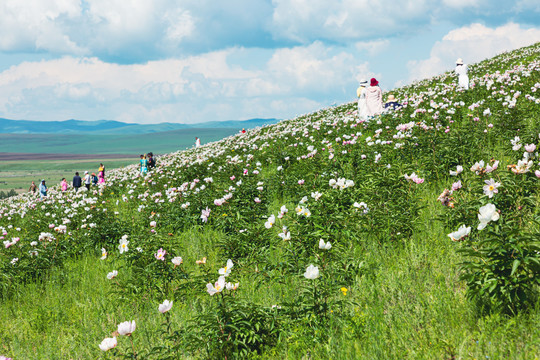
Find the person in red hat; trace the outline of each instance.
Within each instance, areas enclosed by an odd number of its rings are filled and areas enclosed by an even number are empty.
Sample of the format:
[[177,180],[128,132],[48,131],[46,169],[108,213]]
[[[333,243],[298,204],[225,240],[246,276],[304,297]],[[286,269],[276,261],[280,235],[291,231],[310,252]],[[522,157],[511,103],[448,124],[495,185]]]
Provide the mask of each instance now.
[[381,114],[383,110],[382,99],[382,92],[379,86],[378,87],[378,82],[375,78],[371,78],[370,82],[370,86],[366,88],[366,103],[367,115],[372,117],[376,115]]

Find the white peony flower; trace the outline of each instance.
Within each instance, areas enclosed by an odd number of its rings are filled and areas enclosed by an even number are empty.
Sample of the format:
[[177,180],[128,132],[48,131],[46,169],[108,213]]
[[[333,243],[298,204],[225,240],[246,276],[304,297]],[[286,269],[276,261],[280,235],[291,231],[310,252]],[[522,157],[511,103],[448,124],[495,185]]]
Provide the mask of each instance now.
[[531,153],[535,151],[536,149],[536,145],[534,144],[528,144],[524,146],[524,149],[529,153]]
[[118,248],[121,254],[128,251],[129,250],[128,247],[129,241],[125,238],[124,237],[119,241],[119,245]]
[[317,279],[319,276],[319,270],[317,266],[313,266],[311,263],[307,268],[305,274],[304,272],[304,277],[308,279]]
[[217,293],[222,292],[225,287],[225,278],[224,276],[220,276],[218,279],[218,281],[213,285],[210,283],[207,284],[207,292],[212,296]]
[[450,175],[452,176],[456,176],[462,172],[463,171],[463,167],[461,165],[457,165],[456,170],[457,171],[454,171],[450,170]]
[[486,180],[485,181],[486,185],[483,186],[483,188],[484,194],[491,198],[495,195],[494,194],[498,193],[498,188],[501,184],[497,182],[495,182],[495,180],[491,178],[492,179]]
[[225,276],[225,277],[229,275],[234,265],[231,259],[228,259],[225,267],[220,269],[219,269],[218,273],[223,276]]
[[323,239],[320,239],[319,244],[319,248],[322,249],[326,250],[330,250],[332,247],[331,243],[329,241],[325,243]]
[[114,338],[106,338],[99,344],[99,348],[103,351],[107,351],[117,346],[117,341],[116,337],[112,337]]
[[118,274],[118,271],[117,270],[113,270],[113,271],[107,274],[107,279],[111,280],[111,279],[115,278]]
[[462,239],[464,237],[469,235],[471,230],[471,227],[467,227],[464,225],[462,225],[458,230],[452,233],[448,234],[448,235],[452,240],[453,241],[458,241]]
[[478,220],[479,218],[480,223],[478,226],[478,230],[483,230],[487,225],[490,221],[496,221],[498,220],[500,216],[494,204],[488,203],[488,204],[484,206],[479,209]]
[[118,325],[118,331],[119,335],[124,335],[128,336],[132,334],[135,330],[136,328],[136,324],[134,320],[133,321],[129,321],[123,322]]
[[168,312],[172,308],[173,304],[173,302],[168,300],[164,300],[164,302],[158,306],[158,311],[162,313]]

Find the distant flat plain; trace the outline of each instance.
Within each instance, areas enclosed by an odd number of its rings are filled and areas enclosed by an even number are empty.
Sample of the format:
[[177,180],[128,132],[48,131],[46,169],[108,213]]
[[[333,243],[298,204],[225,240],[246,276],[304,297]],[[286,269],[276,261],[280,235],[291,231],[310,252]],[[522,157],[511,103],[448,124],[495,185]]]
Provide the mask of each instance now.
[[150,152],[157,154],[163,154],[189,148],[193,146],[196,136],[200,138],[203,144],[219,140],[225,137],[238,133],[238,129],[228,128],[218,128],[206,129],[184,129],[172,131],[137,135],[98,135],[72,134],[68,135],[56,134],[0,134],[0,191],[6,192],[14,188],[18,193],[27,191],[32,181],[37,182],[45,178],[49,187],[58,184],[64,176],[71,185],[71,179],[76,171],[83,173],[87,171],[97,173],[100,162],[104,164],[107,170],[122,167],[139,162],[139,154]]

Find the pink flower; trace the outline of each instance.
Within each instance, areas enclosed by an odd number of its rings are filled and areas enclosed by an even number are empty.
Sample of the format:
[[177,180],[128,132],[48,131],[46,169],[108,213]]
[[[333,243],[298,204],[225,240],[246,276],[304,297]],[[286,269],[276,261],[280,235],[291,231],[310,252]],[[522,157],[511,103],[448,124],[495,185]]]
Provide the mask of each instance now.
[[210,214],[210,210],[207,206],[206,209],[201,211],[201,217],[202,221],[206,223]]
[[257,197],[254,199],[255,203],[261,203],[261,200]]
[[166,251],[161,248],[160,248],[155,255],[155,258],[159,260],[164,261],[165,259]]
[[452,184],[452,191],[455,191],[461,188],[462,188],[462,186],[461,181],[459,181]]
[[539,178],[540,178],[540,170],[536,170],[535,173],[536,177]]
[[524,146],[524,148],[527,152],[531,153],[535,151],[536,149],[536,145],[534,144],[528,144]]
[[410,176],[406,174],[404,176],[406,180],[411,181],[417,184],[420,184],[424,182],[424,179],[420,178],[413,172]]
[[298,184],[301,185],[303,185],[305,181],[302,179],[300,180],[298,180]]
[[486,173],[490,173],[497,169],[499,164],[499,161],[498,160],[494,162],[493,166],[487,165],[485,171]]
[[234,175],[230,177],[230,180],[234,181],[235,180],[235,176]]

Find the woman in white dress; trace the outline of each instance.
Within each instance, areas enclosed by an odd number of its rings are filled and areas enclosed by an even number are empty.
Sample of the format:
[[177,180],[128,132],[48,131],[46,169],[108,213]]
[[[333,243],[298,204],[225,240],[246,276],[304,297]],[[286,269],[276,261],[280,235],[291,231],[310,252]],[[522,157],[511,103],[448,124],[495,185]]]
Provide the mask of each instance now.
[[357,87],[358,107],[358,116],[360,120],[367,120],[367,116],[366,97],[366,91],[367,81],[368,80],[362,79],[358,88]]
[[469,89],[469,84],[468,69],[467,65],[463,63],[463,61],[460,57],[456,62],[456,67],[455,71],[458,76],[458,87],[462,87],[465,91]]
[[372,117],[382,113],[383,109],[382,104],[382,91],[378,85],[378,81],[373,77],[370,82],[370,86],[366,88],[366,102],[367,116]]

